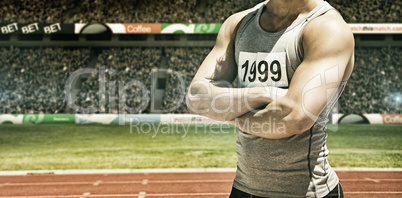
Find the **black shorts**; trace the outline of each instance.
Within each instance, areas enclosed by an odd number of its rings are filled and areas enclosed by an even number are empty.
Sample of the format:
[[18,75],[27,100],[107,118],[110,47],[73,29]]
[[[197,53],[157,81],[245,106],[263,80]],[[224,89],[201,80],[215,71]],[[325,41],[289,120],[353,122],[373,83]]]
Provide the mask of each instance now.
[[[230,193],[230,198],[262,198],[264,197],[255,196],[239,190],[233,187],[232,190],[231,195]],[[327,194],[324,198],[342,198],[344,197],[343,192],[342,186],[339,182],[338,184],[331,192]]]

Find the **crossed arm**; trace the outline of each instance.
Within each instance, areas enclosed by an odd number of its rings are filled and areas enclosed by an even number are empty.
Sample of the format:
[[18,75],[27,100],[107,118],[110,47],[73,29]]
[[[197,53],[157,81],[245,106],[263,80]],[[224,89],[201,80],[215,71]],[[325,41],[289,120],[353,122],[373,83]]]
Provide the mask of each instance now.
[[234,60],[233,37],[235,30],[235,26],[239,21],[238,16],[234,16],[224,23],[218,36],[216,45],[204,61],[191,84],[187,98],[187,104],[191,113],[202,115],[216,120],[229,121],[244,131],[257,136],[272,139],[286,138],[305,131],[312,127],[318,116],[335,93],[340,83],[349,77],[353,63],[353,53],[354,45],[353,36],[348,26],[336,16],[322,17],[313,21],[305,28],[302,38],[302,43],[304,54],[304,60],[295,72],[287,91],[275,87],[231,88],[228,83],[233,81],[237,74],[237,68]]

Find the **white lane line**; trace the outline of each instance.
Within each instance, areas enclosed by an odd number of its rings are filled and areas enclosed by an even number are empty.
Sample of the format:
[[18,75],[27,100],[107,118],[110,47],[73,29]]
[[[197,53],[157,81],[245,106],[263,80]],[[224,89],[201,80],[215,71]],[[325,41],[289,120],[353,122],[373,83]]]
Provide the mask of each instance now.
[[[51,173],[55,175],[76,174],[123,174],[140,173],[144,174],[155,173],[205,173],[228,172],[235,172],[237,168],[173,168],[169,169],[170,168],[166,169],[97,169],[63,170],[34,170],[12,171],[0,171],[0,176],[15,175],[41,174],[47,174]],[[402,171],[402,167],[400,170]]]
[[[231,194],[229,193],[183,193],[179,193],[151,194],[147,194],[144,192],[140,192],[140,194],[104,194],[106,195],[100,194],[91,194],[87,196],[87,198],[96,197],[137,197],[141,196],[152,197],[177,197],[182,196],[186,197],[193,196],[227,196]],[[0,197],[1,198],[75,198],[83,196],[84,195],[54,195],[50,196],[22,196],[4,197]]]
[[4,185],[9,186],[29,186],[46,185],[90,185],[94,183],[92,182],[45,182],[43,183],[7,183]]
[[[145,195],[148,197],[167,197],[169,196],[174,197],[185,196],[183,197],[194,196],[227,196],[231,193],[173,193],[167,194],[169,193],[161,194],[144,194],[146,195],[139,193],[141,194],[109,194],[105,195],[99,194],[96,195],[90,194],[85,197],[89,198],[94,197],[94,198],[99,197],[137,197]],[[84,196],[85,192],[83,195],[63,195],[41,196],[16,196],[0,197],[1,198],[75,198]],[[380,192],[382,191],[376,192],[367,192],[364,191],[360,192],[343,192],[346,194],[402,194],[402,191],[398,191]]]
[[386,192],[378,191],[379,192],[375,191],[373,192],[367,191],[369,192],[363,191],[361,192],[343,192],[346,194],[402,194],[402,191],[384,191]]
[[380,181],[375,179],[369,178],[364,178],[365,180],[370,181],[377,183],[381,182]]
[[397,182],[401,182],[402,180],[402,179],[376,179],[367,178],[363,179],[339,179],[342,181],[340,182],[345,181],[378,181],[376,182],[382,181],[386,181]]
[[[86,196],[87,198],[96,197],[138,197],[142,196],[153,197],[170,197],[168,196],[174,197],[185,196],[183,197],[194,196],[227,196],[231,193],[181,193],[161,194],[143,194],[139,193],[141,194],[120,194],[94,195],[90,195]],[[84,195],[55,195],[51,196],[22,196],[4,197],[0,197],[1,198],[74,198],[81,197]],[[391,192],[343,192],[346,194],[402,194],[402,192],[395,192],[389,191]]]
[[91,193],[90,192],[86,192],[84,193],[79,197],[82,198],[88,198],[86,197],[90,196]]
[[231,194],[229,193],[168,193],[164,194],[147,194],[147,197],[175,197],[182,196],[186,197],[193,196],[227,196]]
[[381,171],[379,172],[386,171],[402,171],[402,168],[373,168],[357,167],[339,167],[335,168],[331,168],[335,171],[375,171],[373,172]]
[[99,185],[102,181],[103,180],[100,180],[96,181],[94,184],[93,182],[93,186],[99,186]]
[[138,198],[145,198],[146,194],[146,192],[140,192],[138,196]]
[[148,179],[144,179],[143,181],[142,179],[142,184],[145,185],[149,184],[148,183]]
[[[54,182],[32,183],[12,183],[8,182],[6,183],[0,184],[0,187],[9,186],[29,186],[50,185],[92,185],[96,186],[101,184],[139,184],[162,183],[224,183],[233,182],[233,180],[158,180],[150,181],[147,179],[145,179],[141,181],[105,181],[99,180],[94,183],[92,182]],[[342,183],[342,181],[351,181],[356,182],[363,181],[361,182],[367,181],[380,182],[378,181],[400,182],[402,181],[402,179],[377,179],[365,178],[363,179],[340,179]]]
[[161,181],[149,181],[149,183],[226,183],[231,182],[232,184],[233,180],[165,180],[167,181],[163,180],[159,180]]
[[[236,172],[236,168],[177,168],[167,169],[98,169],[76,170],[35,170],[13,171],[0,171],[0,175],[4,176],[7,175],[16,175],[39,174],[48,174],[50,173],[55,175],[74,174],[118,174],[127,173],[125,174],[134,173],[141,173],[145,174],[154,173],[204,173],[227,172]],[[367,168],[363,167],[359,168],[340,167],[338,168],[333,168],[333,170],[338,171],[398,171],[396,172],[402,171],[402,168]]]
[[92,182],[56,182],[36,183],[6,183],[2,185],[7,186],[26,186],[55,185],[93,185],[95,186],[101,184],[99,183],[106,184],[142,184],[144,185],[152,183],[156,183],[160,184],[167,183],[229,183],[234,181],[232,180],[160,180],[150,181],[147,179],[145,179],[141,181],[105,181],[99,180],[94,183]]
[[0,197],[1,198],[75,198],[79,197],[78,198],[82,196],[83,195],[53,195],[51,196],[14,196]]

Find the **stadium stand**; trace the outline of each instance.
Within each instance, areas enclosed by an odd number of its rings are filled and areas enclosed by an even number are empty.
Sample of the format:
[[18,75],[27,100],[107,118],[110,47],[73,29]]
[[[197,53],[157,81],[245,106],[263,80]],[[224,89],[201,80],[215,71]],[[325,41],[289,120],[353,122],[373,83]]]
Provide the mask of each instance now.
[[[0,61],[1,81],[0,88],[1,92],[0,107],[0,113],[67,113],[64,87],[69,74],[81,68],[89,67],[91,49],[35,48],[22,49],[18,48],[10,49],[2,48]],[[382,48],[356,48],[356,66],[338,106],[340,113],[401,113],[400,104],[394,101],[393,94],[401,91],[402,57],[401,48],[394,48],[384,47]],[[162,58],[162,48],[109,48],[103,50],[96,57],[96,68],[105,67],[106,71],[114,70],[116,72],[106,74],[105,82],[107,95],[99,96],[99,78],[98,74],[88,76],[82,79],[75,103],[83,108],[98,106],[100,97],[107,98],[106,107],[95,112],[117,113],[120,99],[118,97],[118,81],[126,83],[134,79],[143,83],[149,91],[151,88],[150,73],[153,68],[157,68]],[[187,88],[197,69],[211,48],[167,48],[163,49],[168,60],[167,64],[170,71],[174,71],[182,77]],[[167,80],[163,102],[163,108],[168,109],[175,107],[183,94],[177,75],[170,72]],[[125,100],[128,107],[136,107],[142,102],[140,90],[136,87],[131,87],[127,92]],[[115,95],[110,97],[115,99],[115,108],[109,109],[109,81],[115,81]],[[171,113],[187,113],[184,102],[183,103]],[[140,113],[149,112],[148,107],[147,109]]]
[[[183,92],[179,87],[179,80],[175,73],[176,71],[184,80],[187,88],[197,69],[211,48],[207,47],[159,47],[99,48],[65,48],[59,47],[37,48],[19,48],[11,47],[0,48],[0,113],[88,113],[87,107],[99,106],[99,101],[104,98],[107,102],[105,107],[97,110],[93,113],[116,113],[119,109],[118,103],[123,101],[129,107],[136,107],[142,102],[140,90],[134,87],[129,88],[124,99],[118,97],[118,81],[126,83],[133,79],[142,82],[151,91],[150,71],[155,68],[164,68],[168,69],[162,100],[162,109],[168,110],[178,105],[180,107],[169,113],[186,113],[185,103],[177,104]],[[53,23],[57,22],[70,23],[104,22],[117,23],[127,22],[138,23],[196,23],[201,22],[220,23],[231,14],[257,4],[258,0],[246,1],[230,0],[204,1],[190,0],[186,1],[154,0],[145,1],[133,0],[112,1],[108,0],[73,0],[51,1],[27,0],[2,0],[0,4],[0,23]],[[395,101],[395,94],[401,93],[402,51],[400,47],[356,47],[356,68],[337,107],[340,113],[401,113],[401,102]],[[400,22],[402,1],[374,0],[353,1],[327,0],[342,13],[348,23],[384,23]],[[68,75],[81,68],[94,68],[100,70],[103,66],[108,71],[106,75],[106,94],[99,96],[99,79],[98,74],[83,76],[77,86],[75,103],[81,105],[82,109],[72,110],[66,107],[64,88]],[[149,105],[138,113],[150,113]],[[116,82],[113,91],[108,85],[112,81]],[[115,107],[109,107],[110,101],[115,101]]]
[[[188,88],[189,85],[200,65],[211,49],[209,48],[165,48],[166,57],[168,58],[168,68],[172,71],[177,72],[182,78],[186,88]],[[163,101],[163,109],[167,110],[175,107],[179,106],[175,112],[176,113],[188,113],[184,100],[181,97],[186,90],[182,90],[180,86],[181,82],[175,74],[171,72],[167,72],[169,76],[166,85],[165,93]]]
[[1,48],[0,69],[1,73],[0,84],[0,113],[62,113],[66,111],[65,88],[65,84],[70,74],[79,69],[87,66],[90,56],[90,49],[64,49],[60,47],[58,48],[28,48],[24,49],[16,48]]
[[[168,0],[149,0],[145,1],[135,0],[123,0],[119,1],[105,0],[86,0],[82,1],[74,0],[50,1],[32,0],[4,0],[0,2],[0,23],[31,23],[35,22],[42,23],[54,23],[58,22],[71,23],[105,22],[112,23],[119,23],[123,22],[130,23],[161,23],[165,22],[172,23],[191,23],[208,22],[221,23],[229,16],[234,13],[251,7],[250,5],[256,5],[260,0],[245,1],[233,0],[208,0],[204,1],[190,0],[183,1],[183,0],[174,1]],[[365,0],[361,1],[355,0],[346,1],[342,0],[328,0],[328,2],[340,11],[348,23],[385,23],[400,22],[402,3],[401,1],[382,0]]]
[[[100,78],[98,73],[91,75],[83,80],[80,90],[76,99],[76,104],[80,104],[82,108],[99,107],[99,101],[102,97],[109,102],[105,103],[105,109],[101,108],[96,111],[90,113],[117,113],[119,110],[119,102],[126,104],[130,108],[138,107],[142,102],[142,94],[143,94],[138,86],[128,86],[125,93],[126,94],[124,98],[118,98],[119,94],[119,87],[122,88],[119,83],[124,85],[133,80],[143,83],[146,88],[147,94],[151,94],[149,92],[151,84],[150,77],[151,70],[158,67],[161,57],[161,49],[155,48],[110,48],[106,49],[103,49],[97,57],[96,68],[99,72],[102,66],[105,70],[105,94],[99,95],[99,84]],[[112,100],[116,103],[112,106],[109,106]],[[79,111],[83,113],[89,113],[81,109]],[[129,112],[132,113],[143,113],[141,112]]]
[[398,114],[402,113],[400,101],[395,101],[395,94],[401,94],[402,66],[402,48],[392,48],[388,47],[378,48],[369,48],[356,48],[355,52],[356,64],[355,68],[342,96],[339,101],[340,113],[393,113]]

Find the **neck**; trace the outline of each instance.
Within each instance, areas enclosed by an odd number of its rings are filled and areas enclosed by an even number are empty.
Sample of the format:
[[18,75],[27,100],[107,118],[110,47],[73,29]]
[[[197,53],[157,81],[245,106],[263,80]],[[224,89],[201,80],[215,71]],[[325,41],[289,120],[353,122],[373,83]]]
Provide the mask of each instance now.
[[266,5],[267,12],[278,17],[285,17],[291,15],[299,14],[311,11],[313,9],[320,3],[323,1],[321,0],[270,0]]

